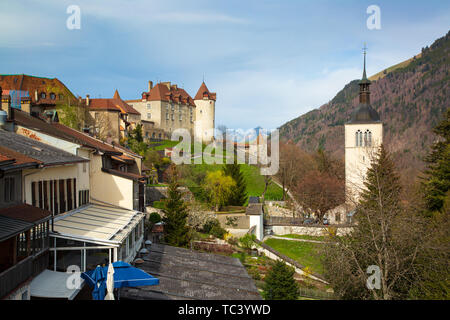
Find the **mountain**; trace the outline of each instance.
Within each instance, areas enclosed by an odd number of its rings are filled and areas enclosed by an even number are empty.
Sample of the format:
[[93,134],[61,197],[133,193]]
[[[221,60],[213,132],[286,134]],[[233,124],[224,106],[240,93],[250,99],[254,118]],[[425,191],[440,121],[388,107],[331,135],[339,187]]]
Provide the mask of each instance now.
[[[384,125],[384,142],[386,146],[394,155],[397,161],[398,167],[403,177],[416,176],[419,170],[425,168],[422,160],[435,138],[432,129],[440,120],[445,110],[450,107],[449,80],[450,31],[445,36],[435,41],[430,47],[422,48],[422,53],[404,62],[382,71],[371,78],[371,106],[377,110]],[[311,151],[323,148],[335,156],[344,159],[344,125],[350,118],[350,114],[358,104],[359,80],[354,80],[349,83],[329,102],[316,109],[288,122],[280,127],[280,135],[282,139],[293,141],[304,150]]]

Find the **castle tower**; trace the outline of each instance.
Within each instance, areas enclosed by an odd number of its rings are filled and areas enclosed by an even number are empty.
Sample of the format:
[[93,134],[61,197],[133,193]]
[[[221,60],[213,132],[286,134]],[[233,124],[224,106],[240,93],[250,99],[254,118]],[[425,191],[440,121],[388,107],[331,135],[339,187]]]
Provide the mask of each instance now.
[[379,147],[382,143],[383,135],[383,125],[377,112],[370,106],[370,86],[371,82],[367,79],[366,72],[366,48],[364,48],[364,67],[362,80],[359,83],[360,88],[359,97],[359,104],[352,114],[350,121],[345,124],[345,178],[346,198],[348,203],[351,204],[358,200],[360,192],[364,187],[364,180],[372,158],[376,153]]
[[200,140],[204,143],[208,143],[214,140],[215,116],[215,109],[216,93],[211,93],[204,82],[202,83],[196,95],[195,94],[194,102],[196,106],[195,127],[195,137],[198,141]]

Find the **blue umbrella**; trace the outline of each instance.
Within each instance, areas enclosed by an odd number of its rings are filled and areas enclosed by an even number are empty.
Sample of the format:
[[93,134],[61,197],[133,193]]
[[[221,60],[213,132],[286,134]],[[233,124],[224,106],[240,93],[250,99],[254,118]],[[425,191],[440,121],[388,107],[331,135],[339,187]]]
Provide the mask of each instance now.
[[[104,300],[106,287],[106,276],[107,272],[104,272],[104,271],[103,267],[97,266],[96,269],[92,270],[90,276],[89,276],[91,287],[95,287],[92,293],[92,296],[94,300]],[[82,273],[82,276],[84,279],[83,275]]]
[[[114,288],[131,287],[159,285],[159,279],[154,277],[140,269],[134,267],[129,264],[122,261],[118,261],[113,263],[114,271]],[[97,282],[95,276],[96,278],[96,270],[100,268],[102,269],[103,278],[102,282],[103,288],[103,297],[104,299],[106,284],[106,278],[108,267],[106,266],[104,267],[98,267],[94,270],[92,270],[82,273],[82,278],[87,282],[90,287],[94,287]]]

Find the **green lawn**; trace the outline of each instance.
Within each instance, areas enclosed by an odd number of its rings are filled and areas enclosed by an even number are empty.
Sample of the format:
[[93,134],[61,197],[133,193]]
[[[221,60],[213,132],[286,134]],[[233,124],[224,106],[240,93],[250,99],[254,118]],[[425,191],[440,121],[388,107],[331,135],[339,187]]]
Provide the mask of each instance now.
[[305,235],[291,234],[288,234],[284,235],[276,235],[280,237],[291,238],[308,240],[323,241],[325,240],[324,236],[315,236]]
[[312,271],[320,274],[323,273],[323,269],[318,252],[320,248],[321,244],[277,239],[271,238],[263,242],[274,249],[290,258],[295,260],[306,267],[310,267]]
[[[246,164],[241,164],[241,171],[243,172],[247,185],[247,192],[249,196],[261,196],[264,189],[264,177],[260,175],[259,168]],[[209,164],[197,164],[195,165],[186,165],[190,171],[191,176],[197,176],[206,175],[208,172],[220,170],[222,169],[223,165],[217,164],[207,165]],[[272,181],[269,185],[265,195],[265,200],[282,200],[282,188],[275,184]],[[196,193],[200,193],[201,191],[197,181],[187,176],[184,182],[196,196],[200,196]]]
[[164,140],[160,142],[151,142],[149,145],[149,149],[155,150],[158,151],[163,150],[166,148],[171,148],[175,146],[179,143],[178,141]]

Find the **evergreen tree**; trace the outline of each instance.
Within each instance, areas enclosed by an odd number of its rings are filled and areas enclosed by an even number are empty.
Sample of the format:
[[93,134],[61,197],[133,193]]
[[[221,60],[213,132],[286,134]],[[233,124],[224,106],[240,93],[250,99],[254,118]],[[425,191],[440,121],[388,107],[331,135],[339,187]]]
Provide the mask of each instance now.
[[[417,262],[417,252],[421,249],[423,242],[423,235],[419,218],[414,212],[408,212],[402,207],[400,199],[401,187],[394,163],[382,145],[372,161],[371,166],[368,170],[364,184],[366,188],[361,192],[359,202],[356,207],[355,216],[356,223],[351,233],[341,237],[332,236],[329,243],[324,250],[324,262],[325,276],[333,287],[337,296],[346,299],[404,299],[408,297],[411,287],[417,280],[416,268]],[[367,271],[369,266],[376,266],[379,270],[379,288],[368,289],[366,281],[369,280]]]
[[168,197],[164,202],[164,216],[163,220],[164,224],[164,236],[165,242],[169,245],[181,247],[186,247],[189,242],[189,228],[187,225],[187,217],[188,215],[187,206],[182,198],[182,194],[179,189],[178,176],[175,165],[170,168],[170,183],[168,189]]
[[448,109],[443,120],[433,131],[439,137],[439,141],[435,143],[432,147],[431,153],[425,159],[428,164],[425,172],[426,174],[426,178],[422,183],[426,207],[429,214],[433,212],[442,212],[450,189],[450,109]]
[[232,164],[224,164],[223,169],[224,174],[231,177],[236,183],[236,187],[232,191],[228,201],[229,205],[239,206],[243,206],[247,199],[247,190],[246,192],[247,185],[243,174],[240,169],[240,166],[236,161]]
[[414,287],[410,292],[410,296],[415,299],[450,299],[450,253],[450,180],[450,109],[448,109],[443,120],[433,131],[439,136],[439,141],[432,145],[430,154],[426,158],[427,164],[426,175],[422,182],[422,188],[424,204],[422,212],[426,220],[426,228],[423,233],[428,235],[424,245],[424,250],[418,253],[419,266],[418,267],[419,278]]
[[272,268],[267,275],[265,279],[265,283],[263,295],[264,299],[269,300],[296,300],[299,295],[299,287],[293,276],[294,276],[295,272],[294,268],[287,265],[284,261],[279,260],[274,263]]

